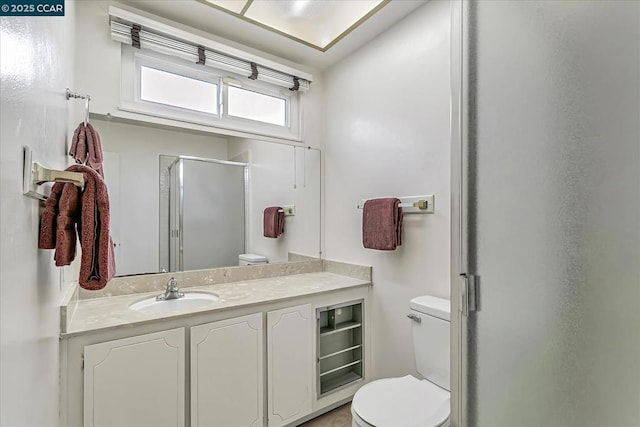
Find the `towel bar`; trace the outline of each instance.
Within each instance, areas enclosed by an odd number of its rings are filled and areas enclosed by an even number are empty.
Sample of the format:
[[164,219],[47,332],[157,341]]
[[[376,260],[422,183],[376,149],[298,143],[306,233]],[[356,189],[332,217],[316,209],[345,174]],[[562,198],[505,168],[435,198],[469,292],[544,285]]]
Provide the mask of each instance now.
[[84,188],[84,178],[83,173],[56,170],[47,168],[34,161],[33,163],[33,183],[36,185],[40,185],[47,182],[61,182],[72,183],[80,188]]
[[[424,196],[416,196],[398,197],[401,201],[400,206],[403,210],[403,214],[431,214],[435,213],[434,204],[434,195],[426,195]],[[358,209],[364,209],[364,203],[357,205]]]
[[35,190],[35,186],[41,185],[47,182],[63,182],[72,183],[83,190],[84,186],[84,177],[82,173],[57,170],[47,168],[41,165],[37,162],[32,161],[32,151],[27,145],[22,148],[24,153],[23,174],[23,195],[43,201],[47,200],[47,196]]

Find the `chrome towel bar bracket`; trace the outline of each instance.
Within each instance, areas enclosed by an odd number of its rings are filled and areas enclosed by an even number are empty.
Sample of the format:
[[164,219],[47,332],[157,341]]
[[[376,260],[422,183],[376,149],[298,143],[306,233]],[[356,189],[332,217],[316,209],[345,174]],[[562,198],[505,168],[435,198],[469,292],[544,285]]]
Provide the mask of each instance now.
[[37,191],[37,187],[48,182],[63,182],[72,183],[83,190],[84,186],[84,177],[82,173],[57,170],[47,168],[32,160],[33,155],[31,150],[27,145],[22,148],[24,153],[23,174],[23,195],[39,200],[44,201],[48,198],[42,192]]

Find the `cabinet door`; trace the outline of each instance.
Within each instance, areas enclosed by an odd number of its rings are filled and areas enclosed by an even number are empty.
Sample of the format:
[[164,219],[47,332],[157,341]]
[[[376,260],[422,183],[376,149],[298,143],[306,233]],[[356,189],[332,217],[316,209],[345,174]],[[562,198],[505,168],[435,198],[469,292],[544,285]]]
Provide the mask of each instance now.
[[268,376],[268,397],[269,427],[280,427],[311,413],[312,407],[313,349],[313,340],[314,334],[311,304],[269,312],[267,316]]
[[263,427],[263,330],[262,313],[250,315],[201,325],[191,328],[191,426],[196,427]]
[[183,427],[185,422],[185,362],[184,358],[185,350],[184,330],[182,328],[85,346],[84,350],[84,427]]

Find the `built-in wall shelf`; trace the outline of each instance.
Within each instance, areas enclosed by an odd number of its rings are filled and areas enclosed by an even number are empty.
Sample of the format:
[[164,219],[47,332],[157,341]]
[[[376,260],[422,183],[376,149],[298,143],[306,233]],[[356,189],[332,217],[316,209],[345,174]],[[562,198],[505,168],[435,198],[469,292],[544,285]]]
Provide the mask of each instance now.
[[335,391],[362,379],[361,375],[354,372],[348,372],[347,374],[328,380],[323,383],[324,394]]
[[351,329],[360,327],[363,325],[359,322],[355,321],[347,321],[336,325],[335,327],[329,326],[322,327],[320,331],[320,335],[323,336],[329,335]]
[[356,361],[349,363],[346,364],[330,370],[322,373],[320,375],[321,378],[328,375],[342,370],[359,364],[363,361],[360,360],[356,360]]
[[363,379],[363,309],[363,301],[358,301],[333,306],[318,308],[316,312],[317,322],[317,392],[319,397],[338,390],[355,382]]
[[319,360],[323,360],[352,350],[358,349],[362,347],[361,345],[357,345],[341,350],[340,350],[324,356],[320,356],[319,359]]

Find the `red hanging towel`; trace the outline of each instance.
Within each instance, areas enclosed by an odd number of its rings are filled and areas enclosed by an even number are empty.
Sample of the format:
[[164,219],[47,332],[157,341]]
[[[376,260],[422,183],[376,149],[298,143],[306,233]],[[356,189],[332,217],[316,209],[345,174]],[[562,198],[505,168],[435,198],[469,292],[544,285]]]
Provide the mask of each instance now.
[[71,183],[55,183],[41,218],[40,228],[39,249],[56,249],[55,258],[57,266],[69,265],[75,257],[76,229],[79,235],[82,252],[79,283],[84,289],[97,290],[104,288],[109,280],[115,275],[115,260],[112,243],[109,233],[109,200],[106,186],[101,176],[92,168],[82,165],[72,165],[66,171],[80,172],[84,174],[85,187],[82,193]]
[[264,237],[272,238],[276,238],[284,233],[284,210],[278,206],[274,206],[265,208],[263,215],[263,233]]
[[100,139],[99,135],[93,126],[89,123],[80,123],[74,132],[72,139],[69,155],[75,159],[77,164],[85,164],[95,170],[104,178],[102,163],[103,161],[103,156]]
[[400,200],[396,198],[383,198],[379,199],[372,199],[365,202],[363,209],[363,218],[362,233],[363,245],[365,248],[382,250],[394,250],[402,244],[402,232],[403,212],[400,206]]

